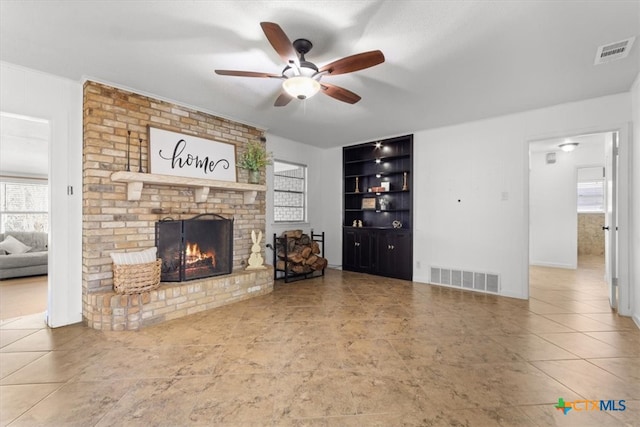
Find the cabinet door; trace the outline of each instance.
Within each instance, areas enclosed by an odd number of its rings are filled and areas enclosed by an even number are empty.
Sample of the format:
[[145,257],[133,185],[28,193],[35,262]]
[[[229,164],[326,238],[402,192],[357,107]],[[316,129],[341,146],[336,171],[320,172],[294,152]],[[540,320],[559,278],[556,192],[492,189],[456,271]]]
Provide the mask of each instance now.
[[347,270],[357,270],[358,264],[356,258],[357,241],[356,230],[344,230],[343,251],[343,268]]
[[357,249],[359,253],[357,258],[359,270],[365,272],[370,272],[375,267],[374,252],[375,235],[371,232],[366,230],[361,230],[357,232],[358,240]]
[[379,270],[379,274],[386,276],[408,280],[412,280],[412,257],[411,236],[409,232],[385,232],[380,235],[378,247]]
[[412,252],[412,238],[410,232],[401,232],[394,235],[393,249],[396,268],[396,273],[394,277],[407,280],[412,280],[413,261]]

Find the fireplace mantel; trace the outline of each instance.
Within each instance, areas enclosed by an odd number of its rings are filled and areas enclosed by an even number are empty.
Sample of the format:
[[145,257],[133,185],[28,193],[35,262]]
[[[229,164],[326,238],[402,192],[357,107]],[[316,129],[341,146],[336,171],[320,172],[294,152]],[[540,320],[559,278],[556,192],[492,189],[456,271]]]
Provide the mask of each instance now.
[[244,204],[250,204],[254,203],[258,191],[266,191],[266,185],[253,184],[214,180],[181,177],[166,175],[121,171],[116,171],[111,176],[111,180],[115,182],[123,182],[127,183],[127,197],[129,201],[135,201],[140,200],[143,184],[167,185],[194,188],[195,203],[206,202],[209,192],[211,188],[217,189],[244,192]]

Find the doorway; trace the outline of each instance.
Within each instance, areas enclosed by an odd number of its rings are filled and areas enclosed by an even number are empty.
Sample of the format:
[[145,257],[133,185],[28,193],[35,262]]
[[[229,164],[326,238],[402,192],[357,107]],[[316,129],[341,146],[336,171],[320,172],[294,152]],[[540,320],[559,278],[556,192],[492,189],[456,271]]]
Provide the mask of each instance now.
[[[535,141],[529,144],[529,261],[531,274],[542,268],[574,270],[579,277],[584,274],[594,277],[600,277],[604,297],[612,285],[606,281],[606,277],[612,277],[609,264],[612,256],[605,242],[607,201],[606,148],[616,136],[617,132],[601,132]],[[616,307],[612,299],[611,306]],[[529,281],[534,281],[530,274]]]
[[2,300],[0,319],[4,320],[15,317],[43,313],[47,311],[49,286],[47,247],[49,246],[50,222],[49,153],[51,129],[49,120],[13,114],[0,111],[0,229],[3,239],[12,232],[28,244],[25,256],[19,259],[6,260],[3,264],[2,279],[0,289]]

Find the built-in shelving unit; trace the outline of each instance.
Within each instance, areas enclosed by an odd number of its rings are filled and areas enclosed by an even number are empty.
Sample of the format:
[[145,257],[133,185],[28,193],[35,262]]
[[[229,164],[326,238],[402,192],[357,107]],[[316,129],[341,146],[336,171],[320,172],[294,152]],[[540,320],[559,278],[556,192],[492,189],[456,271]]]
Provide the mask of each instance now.
[[196,203],[206,202],[210,189],[217,189],[244,192],[244,204],[251,204],[255,202],[258,191],[266,191],[266,185],[242,183],[226,181],[192,178],[156,174],[121,171],[111,174],[111,180],[115,182],[122,182],[127,183],[127,194],[128,200],[133,201],[140,200],[142,189],[145,184],[166,185],[185,187],[194,189],[194,198]]
[[343,148],[343,269],[412,280],[412,206],[413,136],[408,135]]

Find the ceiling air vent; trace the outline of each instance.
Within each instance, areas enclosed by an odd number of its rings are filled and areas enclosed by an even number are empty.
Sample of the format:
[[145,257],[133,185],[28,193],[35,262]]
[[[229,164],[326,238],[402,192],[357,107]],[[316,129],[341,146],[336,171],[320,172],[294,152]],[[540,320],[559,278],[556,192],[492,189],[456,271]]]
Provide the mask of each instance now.
[[599,47],[597,51],[594,64],[596,65],[605,63],[624,58],[628,55],[631,48],[636,37],[631,37],[631,38]]

